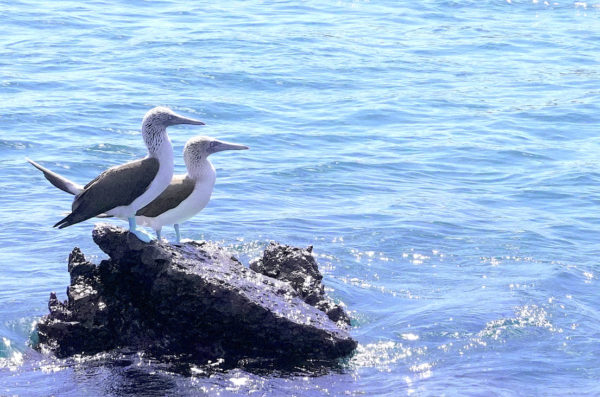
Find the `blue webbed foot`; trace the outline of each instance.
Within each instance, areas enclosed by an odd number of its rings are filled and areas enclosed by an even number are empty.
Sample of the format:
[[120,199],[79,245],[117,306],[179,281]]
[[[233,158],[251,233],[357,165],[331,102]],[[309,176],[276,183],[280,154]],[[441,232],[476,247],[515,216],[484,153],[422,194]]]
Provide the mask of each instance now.
[[129,225],[129,229],[130,233],[133,233],[137,238],[143,242],[148,243],[152,241],[152,236],[146,233],[145,231],[141,230],[137,230],[136,227],[135,217],[130,217],[129,219],[128,217]]
[[151,235],[142,230],[130,230],[130,232],[134,234],[137,238],[143,242],[148,243],[152,241],[153,239]]

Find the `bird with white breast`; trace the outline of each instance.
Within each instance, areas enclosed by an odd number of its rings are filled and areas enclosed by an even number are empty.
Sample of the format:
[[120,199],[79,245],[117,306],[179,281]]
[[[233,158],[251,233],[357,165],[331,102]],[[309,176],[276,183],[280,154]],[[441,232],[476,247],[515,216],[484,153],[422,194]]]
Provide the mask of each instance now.
[[136,213],[136,221],[138,225],[148,226],[155,230],[158,239],[160,239],[162,227],[166,225],[174,225],[177,243],[181,241],[180,224],[200,212],[208,203],[212,194],[216,178],[215,168],[207,157],[214,153],[229,150],[246,150],[248,146],[221,141],[207,136],[199,136],[191,139],[186,143],[183,154],[188,174],[174,176],[169,186],[155,199]]
[[55,186],[67,192],[75,194],[71,213],[53,226],[61,229],[89,219],[99,215],[113,216],[124,219],[128,219],[130,232],[136,235],[141,241],[148,242],[152,239],[141,230],[136,230],[135,213],[158,197],[169,185],[172,179],[174,170],[172,145],[166,130],[170,126],[182,124],[205,125],[201,121],[179,115],[164,107],[156,107],[147,112],[142,123],[142,135],[149,154],[144,158],[110,168],[83,187],[68,180],[48,170],[29,160],[35,166],[42,171],[47,179]]

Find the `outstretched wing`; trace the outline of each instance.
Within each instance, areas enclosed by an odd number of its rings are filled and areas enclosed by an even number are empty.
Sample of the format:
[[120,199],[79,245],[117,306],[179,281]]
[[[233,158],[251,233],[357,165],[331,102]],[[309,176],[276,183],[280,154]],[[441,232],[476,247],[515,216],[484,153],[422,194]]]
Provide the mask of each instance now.
[[147,190],[157,174],[160,165],[156,158],[148,157],[108,169],[86,185],[81,193],[76,196],[72,206],[72,213],[55,225],[62,228],[78,223],[91,218],[120,206],[125,206],[130,204]]
[[165,212],[178,206],[183,201],[190,196],[194,189],[195,183],[191,178],[181,175],[176,175],[173,178],[169,186],[155,199],[136,213],[136,216],[155,217]]

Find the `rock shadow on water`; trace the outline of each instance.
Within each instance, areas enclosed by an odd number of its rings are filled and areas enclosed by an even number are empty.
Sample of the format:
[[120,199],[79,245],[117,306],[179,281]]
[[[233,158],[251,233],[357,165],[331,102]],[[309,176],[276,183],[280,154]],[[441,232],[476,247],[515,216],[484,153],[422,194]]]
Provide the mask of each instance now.
[[348,333],[350,320],[342,305],[336,304],[325,294],[322,278],[310,247],[304,249],[273,243],[266,248],[263,256],[246,267],[224,249],[212,242],[192,241],[176,246],[163,242],[143,243],[123,229],[103,224],[93,230],[94,241],[110,257],[96,265],[89,262],[77,247],[70,254],[68,268],[71,278],[66,301],[60,302],[54,293],[50,294],[49,313],[38,324],[39,344],[37,348],[63,358],[125,349],[140,352],[168,366],[168,371],[191,376],[209,375],[213,372],[239,368],[256,373],[317,375],[344,369],[343,359],[352,354],[358,344]]

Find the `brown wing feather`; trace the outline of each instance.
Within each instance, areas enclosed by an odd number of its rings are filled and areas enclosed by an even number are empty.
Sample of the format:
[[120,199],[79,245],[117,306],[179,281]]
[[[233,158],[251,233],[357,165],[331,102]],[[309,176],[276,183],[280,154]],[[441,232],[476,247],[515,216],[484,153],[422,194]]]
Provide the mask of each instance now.
[[85,186],[83,191],[73,200],[72,213],[55,225],[61,228],[86,220],[120,206],[130,205],[134,200],[145,192],[155,178],[159,168],[159,161],[155,158],[149,157],[111,168],[105,171]]
[[136,213],[137,216],[155,217],[165,212],[178,206],[183,201],[193,192],[195,183],[191,178],[181,175],[175,175],[169,186],[154,200]]

